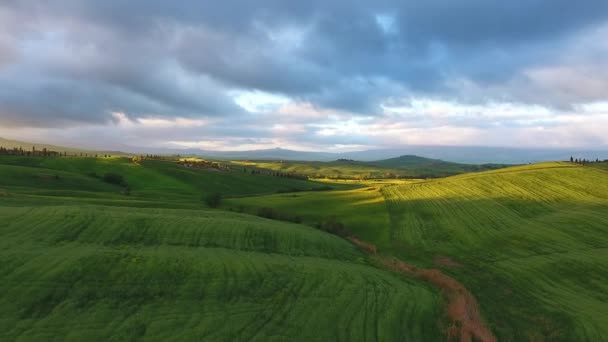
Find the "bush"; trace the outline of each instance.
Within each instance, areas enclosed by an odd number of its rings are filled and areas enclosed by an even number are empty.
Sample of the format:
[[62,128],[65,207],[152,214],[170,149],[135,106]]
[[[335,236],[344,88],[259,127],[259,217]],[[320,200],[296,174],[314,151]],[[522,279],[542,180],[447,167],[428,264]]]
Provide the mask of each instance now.
[[111,173],[106,173],[102,178],[103,181],[108,183],[122,186],[126,186],[126,183],[122,175]]
[[352,236],[352,233],[340,222],[335,219],[335,217],[331,217],[321,222],[317,223],[316,227],[329,233],[343,237],[347,237]]
[[263,207],[258,209],[257,214],[258,216],[270,219],[279,219],[279,215],[277,211],[275,209],[266,207]]
[[217,208],[221,205],[222,201],[222,195],[219,193],[211,193],[205,197],[205,202],[209,208]]

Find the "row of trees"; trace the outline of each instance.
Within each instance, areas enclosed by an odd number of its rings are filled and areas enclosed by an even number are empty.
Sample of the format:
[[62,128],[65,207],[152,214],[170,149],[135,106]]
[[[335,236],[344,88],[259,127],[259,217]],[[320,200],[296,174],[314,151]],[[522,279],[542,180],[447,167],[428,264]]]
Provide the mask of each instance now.
[[104,157],[111,157],[111,155],[105,154],[104,155],[81,152],[77,152],[68,154],[68,151],[58,151],[50,150],[45,147],[38,149],[34,146],[30,149],[23,149],[23,147],[6,147],[0,146],[0,155],[28,156],[56,157],[93,157],[97,158],[101,156]]
[[597,158],[594,160],[590,160],[583,158],[574,158],[572,155],[570,158],[570,162],[573,163],[579,164],[581,165],[593,163],[608,162],[608,159],[603,160],[603,161],[598,158]]
[[7,147],[0,146],[0,155],[4,155],[27,156],[61,156],[62,152],[53,151],[46,148],[42,148],[41,150],[37,150],[34,145],[31,150],[26,150],[21,147],[5,148]]

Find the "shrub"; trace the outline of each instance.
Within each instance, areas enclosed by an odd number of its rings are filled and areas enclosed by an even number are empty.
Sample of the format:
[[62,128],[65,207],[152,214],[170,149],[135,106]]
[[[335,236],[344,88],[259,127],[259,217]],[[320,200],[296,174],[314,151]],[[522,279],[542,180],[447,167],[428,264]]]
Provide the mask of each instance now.
[[257,214],[258,216],[270,219],[279,219],[279,217],[278,213],[275,209],[267,207],[263,207],[258,209]]
[[122,186],[126,186],[126,183],[122,175],[117,174],[113,173],[105,173],[102,179],[103,181],[108,183]]
[[316,227],[329,233],[343,237],[347,237],[352,236],[352,233],[340,222],[335,219],[335,217],[331,217],[327,219],[318,223],[317,223]]
[[217,208],[221,205],[222,201],[222,196],[221,194],[216,192],[217,193],[212,193],[206,196],[205,198],[205,202],[209,208]]

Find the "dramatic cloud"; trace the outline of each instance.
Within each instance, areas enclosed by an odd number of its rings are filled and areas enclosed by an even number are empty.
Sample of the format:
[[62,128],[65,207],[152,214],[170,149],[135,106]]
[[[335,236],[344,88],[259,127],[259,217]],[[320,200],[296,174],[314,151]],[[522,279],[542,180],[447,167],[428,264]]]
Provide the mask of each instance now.
[[100,147],[114,145],[194,146],[220,149],[246,147],[296,147],[306,149],[345,149],[403,144],[439,144],[593,146],[608,144],[598,126],[606,125],[606,113],[599,109],[608,99],[608,2],[601,0],[578,1],[552,0],[522,2],[473,0],[389,1],[354,1],[350,0],[293,2],[272,0],[250,1],[189,1],[133,0],[79,1],[7,0],[0,2],[0,134],[18,138],[40,137],[84,145],[92,136]]

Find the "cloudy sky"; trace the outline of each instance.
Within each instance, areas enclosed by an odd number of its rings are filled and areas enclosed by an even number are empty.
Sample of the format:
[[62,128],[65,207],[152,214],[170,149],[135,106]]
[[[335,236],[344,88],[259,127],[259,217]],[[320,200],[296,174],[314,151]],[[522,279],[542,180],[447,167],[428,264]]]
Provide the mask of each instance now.
[[304,150],[342,151],[421,144],[538,147],[607,147],[608,139],[608,0],[549,0],[519,1],[465,0],[390,1],[324,0],[291,1],[277,0],[238,1],[90,0],[1,0],[0,5],[0,137],[105,148],[128,146],[165,147],[195,147],[217,150],[281,147]]

